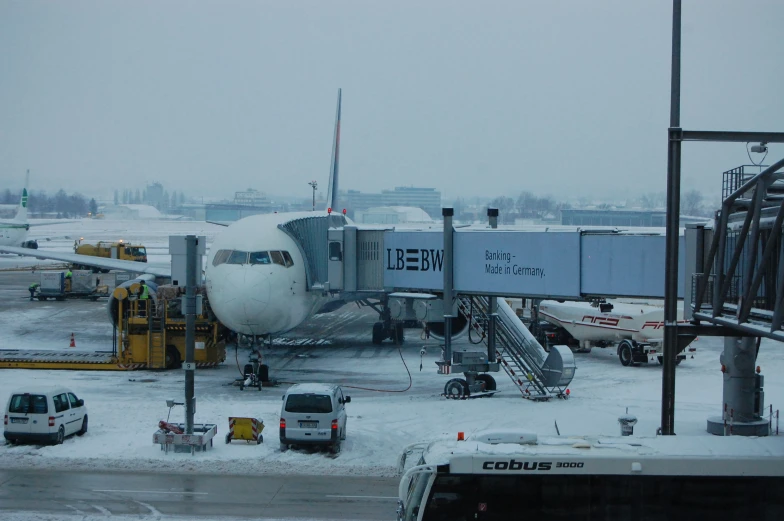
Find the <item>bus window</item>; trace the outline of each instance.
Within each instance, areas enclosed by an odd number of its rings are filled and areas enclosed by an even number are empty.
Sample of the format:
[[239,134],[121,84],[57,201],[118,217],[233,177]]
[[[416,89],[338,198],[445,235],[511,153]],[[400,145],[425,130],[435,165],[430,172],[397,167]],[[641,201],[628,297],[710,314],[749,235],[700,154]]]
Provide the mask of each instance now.
[[272,263],[271,262],[269,253],[265,251],[259,251],[255,252],[250,252],[250,265],[256,265],[260,264],[264,265]]
[[231,250],[219,250],[214,257],[212,262],[213,266],[217,266],[226,262],[228,258],[231,253]]
[[248,253],[243,251],[232,251],[229,256],[226,262],[228,264],[247,264]]
[[282,251],[281,253],[282,253],[285,263],[286,267],[290,267],[294,265],[293,260],[290,254],[286,251]]
[[272,260],[273,264],[278,264],[282,266],[286,265],[284,261],[283,257],[280,251],[271,251],[270,253]]

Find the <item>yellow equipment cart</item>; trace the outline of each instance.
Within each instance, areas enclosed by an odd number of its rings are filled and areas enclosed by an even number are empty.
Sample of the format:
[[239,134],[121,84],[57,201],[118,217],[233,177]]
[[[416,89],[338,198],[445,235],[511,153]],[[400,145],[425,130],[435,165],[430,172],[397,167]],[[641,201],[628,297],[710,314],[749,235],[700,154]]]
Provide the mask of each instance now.
[[229,431],[225,437],[225,441],[228,445],[233,439],[240,440],[246,440],[247,443],[255,442],[259,444],[263,442],[263,435],[261,434],[264,428],[263,421],[255,418],[239,417],[229,417]]

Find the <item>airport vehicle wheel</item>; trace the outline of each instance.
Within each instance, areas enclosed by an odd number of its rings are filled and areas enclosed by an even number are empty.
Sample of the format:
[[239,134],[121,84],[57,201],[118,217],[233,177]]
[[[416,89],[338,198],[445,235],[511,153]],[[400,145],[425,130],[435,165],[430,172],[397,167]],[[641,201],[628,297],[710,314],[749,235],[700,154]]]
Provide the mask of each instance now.
[[244,383],[242,382],[241,381],[239,387],[241,392],[242,391],[244,390]]
[[[657,358],[659,365],[663,365],[663,356],[657,356]],[[683,359],[677,359],[676,361],[676,365],[680,365]]]
[[280,446],[280,451],[282,452],[286,452],[289,448],[290,447],[286,444],[281,443]]
[[81,428],[77,433],[78,436],[82,436],[87,433],[88,427],[88,417],[86,414],[83,419],[82,427]]
[[265,364],[261,364],[259,367],[259,378],[260,382],[268,382],[269,380],[269,366]]
[[494,391],[498,388],[495,379],[491,375],[487,374],[481,374],[476,376],[476,380],[480,381],[485,383],[485,391]]
[[263,436],[260,434],[259,433],[257,440],[257,444],[259,444],[263,443]]
[[230,443],[232,438],[231,433],[227,433],[225,437],[225,443],[228,444]]
[[462,379],[452,379],[447,382],[444,389],[444,393],[447,398],[454,399],[464,399],[469,395],[468,390],[467,382]]
[[381,345],[385,337],[384,330],[384,326],[382,322],[377,322],[373,324],[372,335],[372,343],[375,345]]
[[36,298],[40,301],[46,301],[47,299],[47,297],[39,296]]
[[618,353],[620,361],[623,366],[628,366],[632,365],[633,361],[632,346],[628,341],[622,341],[618,349]]
[[61,425],[58,430],[57,436],[55,444],[59,445],[63,443],[65,435],[64,430],[64,426]]
[[166,348],[165,357],[166,355],[165,365],[166,369],[172,369],[180,367],[180,357],[179,352],[175,346],[169,345]]
[[346,439],[346,435],[345,428],[344,428],[339,437],[341,441]]
[[336,442],[330,446],[330,451],[332,454],[336,454],[340,453],[341,449],[341,444],[338,440],[338,442]]

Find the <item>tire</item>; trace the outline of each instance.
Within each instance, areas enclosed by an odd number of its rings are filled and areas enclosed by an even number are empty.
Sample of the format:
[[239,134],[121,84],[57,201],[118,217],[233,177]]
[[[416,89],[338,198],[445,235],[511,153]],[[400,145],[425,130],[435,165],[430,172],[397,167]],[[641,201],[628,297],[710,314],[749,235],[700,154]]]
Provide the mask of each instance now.
[[346,439],[346,434],[345,425],[344,428],[339,437],[341,441]]
[[481,374],[476,377],[476,380],[481,381],[485,383],[485,391],[494,391],[498,388],[495,379],[491,375],[487,374]]
[[263,435],[259,434],[257,440],[257,444],[259,444],[263,443]]
[[61,425],[58,430],[57,437],[55,443],[56,445],[60,445],[64,443],[65,433],[64,426]]
[[627,367],[633,364],[633,353],[632,346],[630,342],[625,340],[620,343],[618,350],[618,354],[620,362],[623,366]]
[[261,364],[259,367],[259,378],[260,382],[269,382],[269,366],[265,364]]
[[232,437],[230,433],[227,433],[225,437],[225,443],[228,444],[231,442]]
[[336,454],[340,453],[341,449],[341,445],[340,441],[337,441],[330,446],[330,453],[332,454]]
[[38,296],[37,299],[40,301],[46,301],[47,299],[47,298],[42,296]]
[[386,335],[384,333],[384,326],[382,322],[377,322],[373,324],[372,335],[372,343],[375,345],[381,345]]
[[[657,358],[659,365],[663,365],[663,356],[657,356]],[[676,366],[681,364],[679,363],[681,363],[683,359],[676,359]]]
[[88,427],[88,417],[86,414],[83,419],[82,427],[81,428],[77,433],[78,436],[82,436],[87,433]]
[[280,452],[284,452],[288,451],[289,447],[289,445],[281,443],[280,446]]
[[166,369],[172,369],[179,368],[181,365],[180,354],[176,347],[171,345],[166,345],[165,357],[166,355],[165,365]]
[[467,382],[463,379],[452,379],[447,382],[444,389],[444,394],[447,398],[454,399],[463,399],[469,396]]

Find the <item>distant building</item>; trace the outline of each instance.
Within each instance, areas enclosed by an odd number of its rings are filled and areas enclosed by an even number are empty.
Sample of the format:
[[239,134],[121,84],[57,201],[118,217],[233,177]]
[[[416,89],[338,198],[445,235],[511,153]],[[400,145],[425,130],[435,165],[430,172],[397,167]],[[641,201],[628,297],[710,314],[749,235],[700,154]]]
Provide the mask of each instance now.
[[[645,227],[666,227],[666,210],[620,209],[561,209],[561,225],[587,226]],[[680,220],[681,226],[688,223],[709,221],[709,218],[696,216],[682,216]]]
[[145,190],[145,203],[159,209],[166,209],[169,205],[168,197],[166,196],[162,183],[156,182],[147,186]]
[[384,190],[380,193],[363,193],[352,189],[340,195],[341,203],[352,216],[355,212],[376,207],[414,207],[421,208],[430,216],[441,214],[441,192],[433,188],[405,187],[396,187],[392,190]]
[[116,220],[141,220],[146,219],[150,220],[164,218],[158,209],[150,205],[134,204],[126,204],[124,205],[108,205],[99,209],[99,213],[103,214],[105,219]]
[[379,207],[366,210],[359,210],[354,213],[354,222],[361,224],[390,224],[413,223],[429,223],[434,221],[425,211],[420,208],[410,207]]

